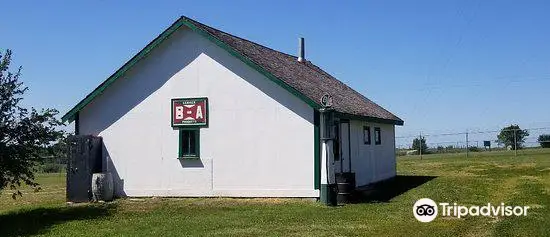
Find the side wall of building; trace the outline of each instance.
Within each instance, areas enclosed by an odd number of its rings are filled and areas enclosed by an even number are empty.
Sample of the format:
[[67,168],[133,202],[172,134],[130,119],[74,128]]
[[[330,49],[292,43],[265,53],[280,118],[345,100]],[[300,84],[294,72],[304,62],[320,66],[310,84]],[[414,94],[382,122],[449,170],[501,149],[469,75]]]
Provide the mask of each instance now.
[[[352,120],[350,127],[351,153],[352,171],[355,172],[357,186],[362,186],[390,178],[396,175],[395,135],[395,129],[394,125],[388,124],[373,123],[364,121]],[[366,126],[370,127],[371,133],[371,144],[364,144],[364,127]],[[381,144],[375,144],[375,128],[380,128],[381,132]]]
[[[318,197],[318,190],[314,190],[314,110],[302,101],[208,40],[186,28],[181,28],[90,103],[79,113],[80,134],[92,134],[102,136],[104,143],[104,168],[115,174],[115,188],[118,195],[139,196],[223,196],[246,197]],[[170,99],[186,97],[208,97],[209,107],[209,126],[200,130],[200,160],[178,160],[178,130],[172,128],[170,122]]]

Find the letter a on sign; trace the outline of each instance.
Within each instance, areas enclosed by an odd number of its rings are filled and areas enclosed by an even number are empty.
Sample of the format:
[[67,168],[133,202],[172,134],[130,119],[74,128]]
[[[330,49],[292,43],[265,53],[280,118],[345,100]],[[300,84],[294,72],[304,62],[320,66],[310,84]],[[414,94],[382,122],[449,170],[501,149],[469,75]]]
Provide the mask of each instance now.
[[179,98],[177,99],[171,99],[171,119],[172,127],[185,127],[208,126],[208,98]]
[[200,105],[197,106],[196,119],[202,119],[203,117],[202,113],[202,109]]

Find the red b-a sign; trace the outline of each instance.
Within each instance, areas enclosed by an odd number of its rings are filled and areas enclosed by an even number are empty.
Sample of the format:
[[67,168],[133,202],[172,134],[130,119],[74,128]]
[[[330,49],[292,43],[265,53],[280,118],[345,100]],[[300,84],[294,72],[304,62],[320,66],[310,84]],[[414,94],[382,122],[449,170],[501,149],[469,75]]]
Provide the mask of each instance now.
[[177,99],[172,99],[171,104],[172,127],[182,127],[203,126],[207,126],[208,122],[208,102],[207,98],[181,98]]

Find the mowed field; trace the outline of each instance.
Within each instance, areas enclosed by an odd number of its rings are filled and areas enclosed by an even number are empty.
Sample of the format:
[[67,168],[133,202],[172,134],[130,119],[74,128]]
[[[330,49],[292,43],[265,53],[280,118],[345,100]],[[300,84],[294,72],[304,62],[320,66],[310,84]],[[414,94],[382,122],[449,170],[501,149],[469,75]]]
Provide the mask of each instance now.
[[[234,199],[222,198],[200,199],[151,198],[137,199],[121,199],[108,204],[85,204],[66,206],[64,186],[65,178],[62,174],[42,174],[37,177],[42,186],[42,191],[36,193],[26,189],[22,197],[12,201],[9,190],[4,190],[0,197],[0,236],[19,236],[36,235],[59,236],[187,236],[205,235],[262,236],[550,236],[550,149],[534,149],[519,152],[518,157],[514,157],[512,151],[473,153],[466,159],[465,154],[425,155],[422,161],[418,156],[398,157],[398,178],[393,182],[381,185],[378,192],[372,193],[359,203],[336,207],[327,207],[311,201],[291,199]],[[490,202],[498,206],[502,201],[507,205],[531,206],[526,217],[469,217],[465,218],[439,217],[430,223],[420,223],[413,217],[412,206],[417,199],[425,197],[440,202],[457,203],[461,205],[485,205]]]

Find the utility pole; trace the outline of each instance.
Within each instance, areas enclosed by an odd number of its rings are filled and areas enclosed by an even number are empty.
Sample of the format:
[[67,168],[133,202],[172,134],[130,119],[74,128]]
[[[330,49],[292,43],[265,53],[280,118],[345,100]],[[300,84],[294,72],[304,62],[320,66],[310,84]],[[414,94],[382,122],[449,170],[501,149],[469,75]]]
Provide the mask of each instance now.
[[469,156],[469,151],[468,136],[468,131],[466,131],[466,155],[468,159]]
[[422,154],[422,146],[423,148],[422,143],[422,134],[420,131],[419,136],[419,151],[421,161],[423,157]]

